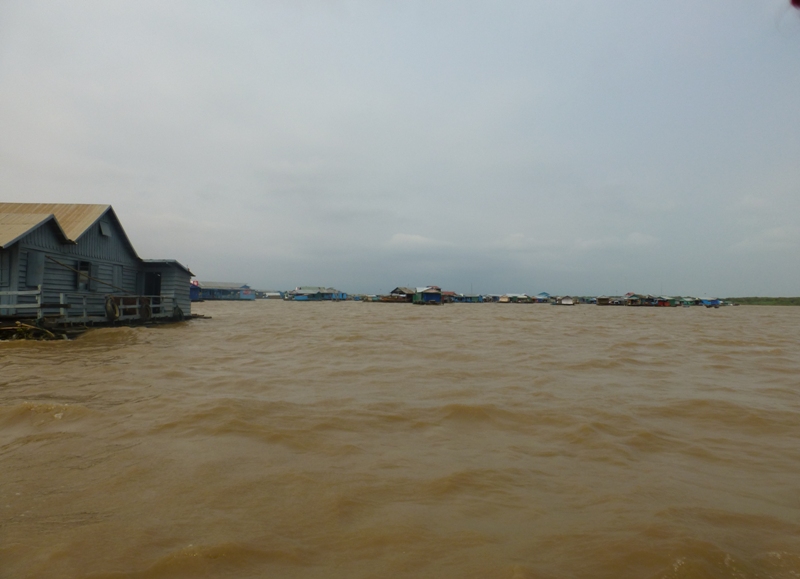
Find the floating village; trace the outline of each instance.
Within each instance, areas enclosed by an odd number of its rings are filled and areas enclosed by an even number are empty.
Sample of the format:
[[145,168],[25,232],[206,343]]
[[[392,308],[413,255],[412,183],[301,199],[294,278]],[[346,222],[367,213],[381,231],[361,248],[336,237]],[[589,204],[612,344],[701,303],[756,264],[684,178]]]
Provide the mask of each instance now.
[[188,267],[173,259],[145,259],[138,255],[111,205],[43,203],[0,203],[0,339],[21,338],[68,338],[79,334],[91,326],[153,324],[203,317],[191,312],[192,302],[211,300],[249,301],[259,299],[273,299],[296,302],[349,301],[435,305],[458,303],[547,304],[562,306],[589,304],[601,306],[674,307],[704,306],[710,309],[733,304],[715,297],[657,296],[629,293],[622,296],[576,296],[515,293],[477,295],[444,290],[438,286],[398,287],[385,295],[348,294],[332,287],[303,286],[287,291],[270,291],[251,288],[247,283],[198,281]]
[[622,296],[558,296],[543,292],[533,295],[522,293],[492,294],[466,294],[443,290],[437,286],[413,287],[397,287],[388,294],[382,295],[348,294],[334,288],[310,286],[298,287],[290,291],[260,290],[251,288],[249,284],[193,281],[190,294],[192,301],[278,299],[289,301],[353,301],[391,303],[407,303],[421,305],[438,305],[454,303],[495,303],[544,304],[568,306],[583,304],[606,306],[678,307],[703,306],[710,308],[737,304],[717,298],[678,296],[657,296],[628,293]]

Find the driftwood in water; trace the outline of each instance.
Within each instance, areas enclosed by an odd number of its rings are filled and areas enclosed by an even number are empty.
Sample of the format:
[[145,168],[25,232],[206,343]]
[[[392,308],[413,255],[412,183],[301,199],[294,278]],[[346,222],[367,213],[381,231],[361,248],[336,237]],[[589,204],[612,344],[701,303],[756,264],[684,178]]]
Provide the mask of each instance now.
[[[30,340],[44,340],[67,339],[75,336],[74,332],[77,328],[71,328],[72,332],[61,329],[49,329],[26,323],[17,320],[14,325],[0,326],[0,339],[7,340],[17,340],[21,339]],[[86,330],[82,328],[81,333]]]

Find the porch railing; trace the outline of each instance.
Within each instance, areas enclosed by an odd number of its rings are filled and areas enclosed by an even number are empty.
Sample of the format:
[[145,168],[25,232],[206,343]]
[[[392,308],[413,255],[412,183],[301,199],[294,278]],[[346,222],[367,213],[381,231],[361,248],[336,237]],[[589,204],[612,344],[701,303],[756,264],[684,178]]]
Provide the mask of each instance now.
[[175,296],[70,293],[66,292],[48,294],[51,300],[57,296],[58,300],[47,303],[41,285],[34,290],[16,291],[0,291],[0,316],[47,318],[58,323],[76,323],[143,320],[152,319],[171,318],[177,304]]
[[[43,317],[43,294],[42,287],[40,284],[35,290],[13,291],[0,291],[0,315],[12,315],[16,314],[18,310],[35,310],[35,316],[38,320]],[[17,302],[19,297],[28,297],[31,296],[35,298],[35,302],[21,303]],[[4,303],[3,297],[13,297],[12,303]]]

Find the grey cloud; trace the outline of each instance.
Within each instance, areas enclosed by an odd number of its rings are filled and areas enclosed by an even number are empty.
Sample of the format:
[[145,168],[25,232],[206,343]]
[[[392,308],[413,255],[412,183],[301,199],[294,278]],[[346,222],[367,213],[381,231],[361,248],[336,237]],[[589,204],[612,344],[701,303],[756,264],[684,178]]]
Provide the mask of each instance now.
[[492,7],[480,2],[69,2],[6,2],[0,5],[0,185],[3,199],[113,203],[141,255],[185,260],[202,278],[242,279],[267,288],[316,283],[369,292],[400,284],[438,283],[462,290],[603,293],[670,290],[676,293],[797,293],[799,254],[793,254],[800,204],[796,158],[800,158],[800,118],[796,113],[800,35],[786,21],[776,30],[773,5],[720,0],[641,4],[584,1],[565,3],[511,1]]

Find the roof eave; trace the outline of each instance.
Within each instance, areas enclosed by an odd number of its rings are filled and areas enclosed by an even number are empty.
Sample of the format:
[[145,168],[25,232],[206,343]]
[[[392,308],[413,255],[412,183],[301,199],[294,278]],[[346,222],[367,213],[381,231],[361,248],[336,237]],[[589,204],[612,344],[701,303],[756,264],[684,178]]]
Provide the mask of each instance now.
[[66,244],[75,244],[75,242],[69,239],[55,215],[51,213],[46,217],[37,223],[33,225],[13,239],[0,246],[0,249],[6,249],[19,241],[27,235],[36,229],[51,221],[53,222],[58,232],[62,239],[62,242]]

